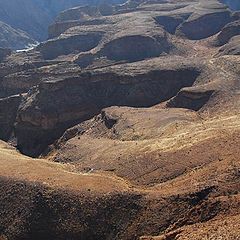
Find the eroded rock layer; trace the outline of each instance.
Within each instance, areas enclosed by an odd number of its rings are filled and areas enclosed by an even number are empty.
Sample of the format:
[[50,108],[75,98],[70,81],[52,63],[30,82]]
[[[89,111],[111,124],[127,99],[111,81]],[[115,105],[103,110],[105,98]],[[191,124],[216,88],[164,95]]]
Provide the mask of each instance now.
[[218,239],[235,240],[239,238],[240,202],[240,163],[239,159],[240,133],[240,101],[239,12],[234,12],[232,2],[228,6],[216,0],[198,0],[134,1],[130,0],[121,5],[81,6],[62,12],[49,28],[49,39],[31,50],[20,52],[12,52],[7,49],[0,49],[0,138],[6,142],[0,142],[0,240],[65,239],[111,240],[194,239]]

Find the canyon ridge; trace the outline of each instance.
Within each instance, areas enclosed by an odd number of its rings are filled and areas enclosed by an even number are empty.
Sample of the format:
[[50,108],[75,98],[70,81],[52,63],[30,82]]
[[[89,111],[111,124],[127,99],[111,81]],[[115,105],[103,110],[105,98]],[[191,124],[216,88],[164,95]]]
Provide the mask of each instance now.
[[66,1],[43,0],[23,0],[21,6],[14,0],[0,2],[0,201],[0,240],[178,240],[240,240],[240,11],[239,0],[167,0],[89,1],[79,0]]

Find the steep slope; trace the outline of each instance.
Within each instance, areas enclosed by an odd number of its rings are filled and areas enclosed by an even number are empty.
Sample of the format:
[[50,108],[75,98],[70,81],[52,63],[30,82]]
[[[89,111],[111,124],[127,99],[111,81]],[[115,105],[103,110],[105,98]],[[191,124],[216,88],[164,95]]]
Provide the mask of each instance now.
[[[238,27],[239,15],[217,1],[196,0],[130,1],[104,10],[92,6],[72,8],[61,13],[49,30],[51,38],[28,52],[13,52],[1,49],[2,59],[0,67],[0,138],[9,143],[0,142],[0,240],[40,240],[73,239],[102,240],[203,239],[210,240],[214,239],[239,240],[240,200],[240,136],[240,58],[237,54],[239,39]],[[36,158],[26,157],[22,153]]]
[[[165,237],[172,236],[190,236],[203,237],[222,236],[226,239],[237,239],[239,233],[236,227],[239,219],[239,170],[238,151],[234,156],[235,146],[239,144],[239,139],[234,132],[239,130],[239,122],[237,117],[230,117],[225,120],[229,127],[222,139],[208,131],[209,126],[221,126],[223,122],[218,124],[219,118],[205,124],[204,133],[199,135],[195,145],[200,147],[199,143],[205,139],[204,135],[208,136],[206,145],[198,151],[203,152],[207,150],[213,141],[215,152],[222,151],[223,156],[212,157],[212,161],[195,168],[187,168],[184,173],[160,184],[155,184],[148,188],[134,187],[125,180],[117,177],[111,172],[103,172],[95,173],[89,170],[87,174],[77,172],[71,165],[65,165],[49,162],[45,160],[34,160],[20,155],[13,149],[1,143],[1,163],[0,170],[1,178],[0,182],[1,200],[1,236],[5,239],[64,239],[68,238],[75,239],[83,238],[92,239],[139,239],[139,236],[164,234]],[[165,172],[164,167],[158,177]],[[221,149],[227,142],[228,144],[225,149]],[[219,230],[211,228],[214,224]],[[175,150],[182,148],[178,145]],[[163,146],[167,143],[162,142]]]
[[[240,59],[236,56],[211,60],[210,64],[212,75],[204,73],[202,74],[214,80],[212,82],[207,78],[201,83],[196,84],[189,89],[184,99],[179,93],[174,97],[176,106],[168,105],[169,101],[165,104],[161,104],[149,109],[113,108],[104,110],[101,115],[87,122],[85,122],[67,131],[56,146],[56,151],[53,151],[53,160],[60,162],[69,162],[73,164],[81,171],[85,169],[92,169],[96,171],[112,171],[119,176],[132,180],[135,184],[139,183],[144,184],[154,184],[174,178],[188,169],[190,169],[204,165],[216,158],[223,159],[226,152],[230,152],[233,157],[237,151],[232,152],[228,147],[235,147],[230,145],[221,146],[222,151],[217,147],[222,145],[228,136],[228,132],[230,137],[238,141],[238,135],[239,101],[239,88],[238,79]],[[204,89],[212,92],[197,111],[185,110],[189,105],[180,106],[188,101],[192,103],[189,108],[199,104],[198,101],[200,94],[205,94]],[[204,149],[208,146],[209,151],[204,151]],[[217,69],[214,77],[214,68]],[[235,126],[233,132],[231,126]],[[229,69],[237,69],[234,71]],[[183,92],[182,88],[179,92]],[[214,149],[218,149],[216,153]]]
[[3,48],[8,48],[16,50],[21,49],[27,48],[31,46],[32,45],[36,44],[36,41],[35,41],[31,38],[24,32],[20,30],[17,30],[6,24],[2,22],[0,22],[0,47]]
[[240,22],[239,20],[230,23],[224,26],[224,27],[217,36],[215,42],[216,40],[216,45],[221,46],[227,43],[235,36],[240,35]]
[[[191,19],[201,13],[200,18],[192,23],[196,29],[207,22],[201,21],[202,17],[210,20],[213,14],[225,13],[229,15],[229,19],[219,16],[224,22],[235,21],[235,18],[231,20],[231,11],[224,6],[213,1],[209,2],[201,1],[182,4],[172,3],[166,7],[163,3],[154,11],[147,2],[140,6],[142,10],[134,9],[127,13],[117,13],[111,16],[104,17],[100,16],[95,18],[96,21],[76,22],[76,26],[64,30],[60,36],[42,43],[35,49],[27,53],[10,56],[3,66],[2,80],[3,94],[15,94],[26,91],[32,86],[37,85],[25,97],[18,111],[15,127],[18,143],[18,147],[22,152],[35,156],[41,153],[50,144],[60,137],[67,128],[73,126],[77,123],[88,119],[98,114],[103,108],[114,105],[123,106],[148,107],[169,100],[166,105],[168,107],[189,108],[193,110],[200,110],[215,91],[219,91],[224,84],[231,90],[232,81],[226,82],[221,75],[221,67],[205,60],[211,58],[219,49],[210,48],[206,43],[199,45],[186,39],[181,39],[178,34],[183,25],[190,21],[184,19],[176,29],[177,37],[165,29],[164,21],[159,20],[159,16],[172,16],[176,14],[187,14]],[[93,8],[80,8],[81,14]],[[214,35],[215,30],[209,29],[207,35]],[[15,65],[16,70],[13,70],[13,63],[18,57]],[[22,66],[17,63],[21,58]],[[147,58],[154,58],[150,62]],[[124,65],[125,61],[130,64]],[[163,56],[168,54],[169,58]],[[189,61],[183,59],[187,57]],[[64,71],[59,70],[64,67]],[[216,81],[220,76],[220,81]]]
[[224,46],[219,49],[219,54],[218,54],[219,56],[228,55],[240,55],[240,46],[239,48],[240,40],[240,36],[238,35],[230,39],[230,41],[224,45]]
[[177,29],[177,33],[184,36],[189,39],[196,40],[206,38],[215,34],[220,31],[222,27],[231,21],[231,13],[227,7],[223,5],[213,1],[208,2],[202,1],[203,2],[200,1],[198,5],[195,6],[194,12],[190,15],[188,19],[181,24]]
[[[71,126],[80,121],[86,120],[100,112],[102,108],[114,105],[125,106],[123,105],[139,107],[150,106],[170,98],[175,94],[183,87],[192,85],[199,73],[197,68],[187,62],[180,66],[177,63],[173,64],[167,62],[162,66],[158,66],[157,59],[154,61],[143,62],[140,64],[121,66],[121,68],[108,68],[92,72],[85,72],[74,78],[70,77],[60,81],[52,81],[44,82],[36,89],[26,96],[25,100],[20,107],[18,114],[16,129],[16,133],[18,136],[18,143],[19,149],[27,154],[35,155],[41,153],[45,147],[55,139],[61,136],[63,130]],[[135,73],[128,73],[128,69],[135,68]],[[68,89],[64,88],[67,81]],[[142,66],[146,66],[144,70]]]

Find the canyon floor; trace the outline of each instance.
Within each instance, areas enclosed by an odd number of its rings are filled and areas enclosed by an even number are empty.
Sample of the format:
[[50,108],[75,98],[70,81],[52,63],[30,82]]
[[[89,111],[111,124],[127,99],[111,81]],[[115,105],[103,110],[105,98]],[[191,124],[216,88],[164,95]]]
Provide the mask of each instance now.
[[240,55],[240,13],[217,1],[173,0],[131,1],[121,4],[99,8],[87,6],[72,8],[61,13],[49,28],[49,39],[28,51],[12,52],[6,49],[0,49],[0,220],[0,240],[81,240],[211,240],[215,239],[240,240]]

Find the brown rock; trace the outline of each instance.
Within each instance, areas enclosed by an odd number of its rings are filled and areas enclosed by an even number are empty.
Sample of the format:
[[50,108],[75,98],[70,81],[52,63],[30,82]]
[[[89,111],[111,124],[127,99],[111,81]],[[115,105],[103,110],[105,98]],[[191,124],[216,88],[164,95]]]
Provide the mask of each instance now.
[[219,32],[222,28],[224,26],[231,21],[231,13],[224,5],[218,4],[214,1],[209,3],[203,1],[203,2],[198,3],[200,4],[196,6],[196,9],[190,17],[177,28],[177,33],[189,39],[196,40],[197,40],[209,37]]

